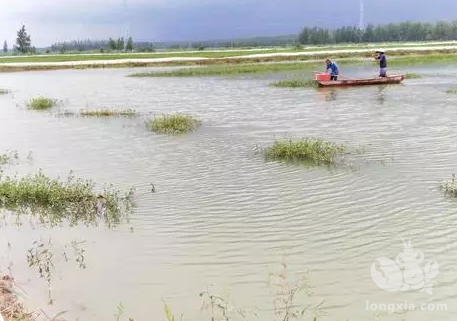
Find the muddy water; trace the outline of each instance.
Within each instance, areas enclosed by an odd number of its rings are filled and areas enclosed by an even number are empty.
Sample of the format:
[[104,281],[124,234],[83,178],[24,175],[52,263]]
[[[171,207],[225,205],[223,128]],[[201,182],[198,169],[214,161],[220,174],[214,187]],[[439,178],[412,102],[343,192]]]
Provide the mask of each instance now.
[[[3,74],[0,79],[0,87],[10,88],[14,93],[0,97],[0,151],[17,149],[24,157],[20,164],[8,170],[25,174],[41,168],[49,175],[65,177],[72,168],[78,175],[102,183],[113,183],[119,189],[137,188],[135,213],[130,223],[113,230],[88,228],[46,230],[26,224],[20,228],[10,226],[1,229],[2,271],[11,262],[13,272],[30,307],[43,307],[51,315],[65,310],[69,320],[113,320],[119,301],[126,307],[125,316],[139,320],[164,319],[162,299],[166,300],[177,314],[183,313],[187,320],[210,320],[199,313],[201,299],[197,294],[208,289],[222,295],[229,293],[237,307],[258,312],[260,320],[272,320],[274,291],[267,286],[268,272],[286,261],[290,278],[306,275],[313,294],[306,301],[314,304],[324,299],[322,320],[368,320],[379,314],[382,320],[450,320],[457,312],[455,305],[457,249],[456,224],[457,202],[444,198],[437,185],[457,170],[457,96],[444,94],[445,90],[457,83],[455,66],[408,68],[425,76],[396,86],[323,90],[270,88],[267,84],[279,78],[298,76],[292,73],[241,78],[137,79],[123,77],[131,70],[62,71]],[[265,162],[253,152],[258,144],[265,145],[285,136],[294,138],[316,136],[354,146],[364,144],[367,148],[352,167],[333,171]],[[399,234],[407,241],[412,232],[413,249],[423,251],[424,261],[419,264],[422,269],[429,260],[438,261],[440,270],[433,282],[433,295],[414,290],[387,292],[376,286],[369,270],[378,257],[394,258],[404,250]],[[25,110],[22,105],[28,98],[40,95],[66,100],[63,109],[100,108],[135,108],[144,116],[138,119],[94,119],[66,118]],[[174,111],[194,113],[204,120],[204,126],[194,134],[178,137],[157,135],[144,130],[144,117],[154,114]],[[52,286],[54,305],[47,306],[47,287],[27,265],[26,253],[32,241],[51,238],[56,252],[55,271]],[[366,303],[448,304],[448,311],[415,311],[392,313],[367,310]],[[73,263],[64,263],[58,253],[71,240],[85,241],[87,269],[81,270]],[[375,72],[369,68],[345,70],[347,76],[368,76]],[[155,185],[157,193],[150,193],[150,183]],[[11,242],[12,250],[7,252],[6,242]],[[33,160],[24,160],[29,151]]]

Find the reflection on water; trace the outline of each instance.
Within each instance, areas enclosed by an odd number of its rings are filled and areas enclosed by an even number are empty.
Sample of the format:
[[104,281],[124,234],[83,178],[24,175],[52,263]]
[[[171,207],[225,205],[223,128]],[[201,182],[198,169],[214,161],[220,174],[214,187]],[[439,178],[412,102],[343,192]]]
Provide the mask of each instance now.
[[[334,88],[323,87],[318,89],[319,90],[319,94],[323,96],[324,97],[324,101],[330,102],[331,101],[335,101],[337,98],[337,93],[338,89]],[[339,90],[341,90],[340,88]]]
[[386,85],[381,85],[383,86],[378,86],[378,90],[376,94],[376,101],[379,102],[380,105],[384,105],[386,97],[386,90],[388,86]]
[[[163,313],[162,297],[177,311],[196,321],[201,301],[197,294],[213,284],[217,294],[229,293],[239,306],[258,307],[261,320],[271,320],[271,300],[266,282],[269,268],[286,260],[288,269],[296,276],[309,272],[309,281],[313,289],[312,300],[324,299],[325,319],[370,320],[374,314],[380,314],[382,320],[450,320],[457,312],[457,307],[451,305],[456,291],[457,239],[455,231],[456,203],[443,197],[436,185],[454,172],[457,159],[457,115],[454,108],[457,98],[443,93],[456,76],[429,80],[426,75],[440,70],[414,69],[425,76],[401,86],[284,90],[268,87],[272,79],[167,78],[137,79],[124,77],[130,70],[88,70],[3,74],[1,87],[13,89],[13,95],[0,96],[0,151],[17,150],[23,155],[33,151],[33,164],[22,163],[13,169],[22,174],[41,168],[48,175],[65,177],[72,168],[76,174],[127,191],[132,185],[138,189],[134,200],[138,207],[130,224],[114,230],[78,228],[47,231],[29,226],[2,228],[0,244],[12,243],[13,272],[32,306],[46,306],[46,287],[27,266],[25,253],[33,240],[51,238],[55,246],[64,246],[73,240],[86,241],[85,271],[70,264],[60,265],[53,281],[54,306],[48,308],[50,314],[68,310],[72,319],[111,320],[118,302],[122,301],[128,315],[137,320],[148,320]],[[359,156],[361,166],[358,171],[343,169],[331,172],[324,169],[277,164],[253,155],[252,150],[257,144],[266,145],[286,135],[293,137],[317,136],[334,142],[368,146],[365,154]],[[144,130],[144,119],[98,119],[54,117],[45,113],[27,111],[16,106],[37,95],[69,100],[64,108],[75,110],[83,108],[134,108],[146,115],[178,111],[191,113],[203,119],[204,125],[194,134],[172,137],[154,134]],[[379,256],[394,258],[403,248],[396,232],[406,238],[412,231],[414,248],[439,263],[440,272],[434,280],[434,294],[382,291],[372,280],[370,268]],[[409,312],[404,315],[366,311],[366,301],[373,303],[449,303],[447,312]],[[394,160],[383,165],[379,162],[390,157]],[[150,193],[152,182],[157,193]]]

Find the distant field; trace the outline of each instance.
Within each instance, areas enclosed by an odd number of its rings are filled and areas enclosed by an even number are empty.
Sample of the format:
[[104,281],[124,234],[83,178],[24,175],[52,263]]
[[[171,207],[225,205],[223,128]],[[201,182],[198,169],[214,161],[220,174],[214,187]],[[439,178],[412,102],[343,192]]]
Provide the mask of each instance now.
[[97,61],[109,61],[125,59],[148,59],[171,58],[219,58],[242,57],[252,55],[256,55],[297,53],[304,52],[302,53],[317,52],[335,50],[364,50],[371,49],[375,50],[378,46],[385,49],[394,48],[413,47],[410,49],[424,48],[438,46],[445,48],[455,46],[457,47],[457,42],[448,42],[444,43],[404,43],[346,45],[313,47],[262,48],[256,49],[222,50],[194,51],[161,52],[149,53],[116,53],[98,54],[94,53],[68,54],[54,54],[26,56],[0,56],[0,64],[9,63],[47,63]]
[[[199,76],[210,75],[251,73],[283,69],[296,68],[283,64],[293,62],[317,64],[322,64],[325,58],[335,59],[339,63],[370,61],[374,62],[374,50],[379,46],[370,44],[369,46],[357,46],[313,47],[294,49],[265,49],[230,51],[210,51],[167,53],[163,52],[159,53],[105,54],[57,55],[48,55],[0,57],[0,72],[11,72],[66,69],[126,68],[172,66],[219,66],[210,70],[192,71],[187,70],[168,74],[147,73],[135,76],[149,77],[180,76]],[[442,44],[432,43],[420,44],[397,45],[393,47],[389,44],[385,44],[379,47],[386,48],[390,66],[397,65],[411,65],[429,63],[452,63],[457,62],[457,43],[446,43]],[[259,64],[259,67],[245,66]],[[273,63],[281,63],[273,67]]]

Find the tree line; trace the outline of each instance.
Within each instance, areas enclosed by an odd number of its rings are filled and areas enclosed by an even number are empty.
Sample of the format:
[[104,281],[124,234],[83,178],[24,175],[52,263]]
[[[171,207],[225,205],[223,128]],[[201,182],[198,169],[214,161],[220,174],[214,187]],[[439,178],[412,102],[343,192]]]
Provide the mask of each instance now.
[[[303,45],[320,45],[324,44],[386,42],[419,41],[438,41],[457,40],[457,21],[440,21],[434,24],[430,23],[412,22],[391,23],[384,25],[376,25],[370,24],[362,30],[354,26],[347,26],[336,29],[329,29],[314,27],[304,27],[298,36],[294,35],[271,37],[260,37],[245,39],[181,42],[157,42],[153,44],[149,42],[134,42],[131,37],[126,40],[123,38],[94,41],[95,40],[80,40],[54,43],[45,51],[62,53],[69,52],[96,51],[104,52],[109,51],[128,51],[151,52],[158,48],[182,49],[187,48],[202,50],[208,47],[245,47]],[[22,54],[35,53],[36,49],[32,44],[31,37],[24,24],[17,33],[16,41],[13,47],[14,51]],[[9,49],[6,39],[3,44],[3,52],[7,53]]]
[[100,50],[101,52],[108,51],[125,51],[130,52],[134,50],[134,43],[132,37],[129,37],[126,42],[123,38],[114,39],[110,38],[107,40],[79,40],[60,42],[51,45],[48,49],[49,51],[54,52],[64,53],[69,52],[74,52],[93,51]]
[[370,24],[363,30],[354,26],[348,26],[335,29],[328,29],[313,27],[304,27],[298,37],[299,44],[311,44],[315,45],[326,44],[346,43],[393,42],[416,41],[440,41],[457,40],[457,21],[448,22],[441,21],[434,24],[430,23],[413,22],[390,23],[385,25],[376,25]]
[[[123,37],[116,40],[110,38],[106,41],[94,41],[90,40],[78,41],[62,42],[54,44],[46,51],[48,52],[58,52],[63,53],[71,51],[80,51],[97,50],[104,51],[105,49],[111,51],[134,51],[134,43],[132,37],[129,37],[125,42]],[[12,49],[16,52],[23,54],[32,53],[36,53],[36,48],[32,44],[31,37],[24,24],[17,32],[16,42]],[[2,52],[7,53],[9,49],[6,39],[3,44]],[[146,48],[151,49],[150,45]]]

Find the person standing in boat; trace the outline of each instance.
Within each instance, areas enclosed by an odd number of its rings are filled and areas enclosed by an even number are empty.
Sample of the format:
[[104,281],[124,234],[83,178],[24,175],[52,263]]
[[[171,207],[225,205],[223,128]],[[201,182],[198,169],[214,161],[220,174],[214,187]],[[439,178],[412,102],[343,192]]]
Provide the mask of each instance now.
[[328,73],[330,69],[331,80],[333,81],[336,81],[338,77],[339,73],[339,68],[337,64],[329,59],[327,59],[326,62],[326,68],[327,66],[326,72]]
[[387,77],[387,61],[386,56],[383,50],[379,50],[375,52],[378,54],[378,57],[375,59],[379,60],[380,66],[380,72],[379,77]]

